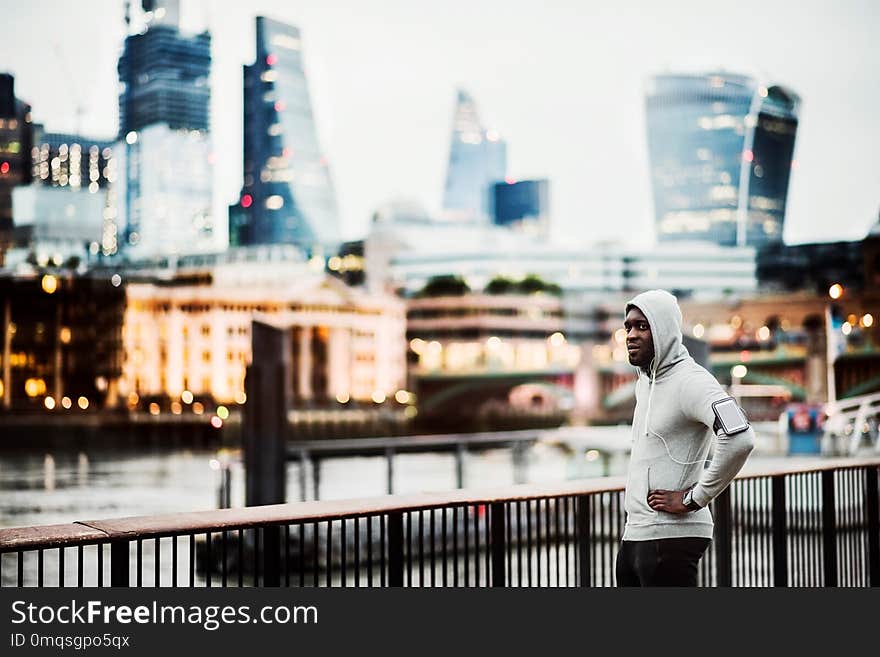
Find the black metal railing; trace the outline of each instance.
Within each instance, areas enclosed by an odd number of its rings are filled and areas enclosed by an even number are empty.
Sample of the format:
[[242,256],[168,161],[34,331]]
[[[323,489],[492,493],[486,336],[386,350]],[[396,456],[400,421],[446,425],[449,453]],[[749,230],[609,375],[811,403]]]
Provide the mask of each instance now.
[[[346,501],[324,501],[0,530],[0,583],[4,586],[206,586],[293,586],[440,586],[614,586],[614,565],[624,522],[622,478],[607,478],[549,486],[517,486],[491,492],[467,491]],[[847,460],[800,468],[754,470],[740,477],[714,502],[715,540],[700,565],[699,582],[705,586],[880,586],[880,515],[878,493],[879,460]]]

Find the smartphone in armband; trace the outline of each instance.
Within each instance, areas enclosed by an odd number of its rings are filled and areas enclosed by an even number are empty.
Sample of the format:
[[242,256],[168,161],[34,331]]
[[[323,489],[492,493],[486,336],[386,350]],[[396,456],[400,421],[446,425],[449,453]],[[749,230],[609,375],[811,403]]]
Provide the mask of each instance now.
[[739,406],[733,398],[726,398],[712,403],[712,407],[715,415],[715,426],[727,435],[732,435],[746,430],[750,426],[748,420]]

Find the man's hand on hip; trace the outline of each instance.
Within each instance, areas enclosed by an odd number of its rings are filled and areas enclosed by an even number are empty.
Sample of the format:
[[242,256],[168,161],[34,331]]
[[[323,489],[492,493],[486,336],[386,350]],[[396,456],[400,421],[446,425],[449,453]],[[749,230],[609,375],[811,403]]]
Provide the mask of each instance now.
[[661,511],[669,513],[684,514],[693,511],[686,506],[683,501],[684,496],[688,489],[680,491],[654,490],[649,492],[647,499],[648,504],[654,511]]

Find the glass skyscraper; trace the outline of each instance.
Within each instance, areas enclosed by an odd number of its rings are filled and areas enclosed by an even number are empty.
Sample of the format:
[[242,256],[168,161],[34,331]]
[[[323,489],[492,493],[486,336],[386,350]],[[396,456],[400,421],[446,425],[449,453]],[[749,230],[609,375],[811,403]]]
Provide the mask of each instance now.
[[507,165],[506,142],[495,132],[484,128],[480,120],[475,101],[466,91],[458,90],[453,122],[449,161],[443,200],[444,214],[451,219],[461,221],[488,221],[492,215],[493,199],[493,184],[505,180]]
[[297,27],[264,17],[256,17],[256,61],[244,67],[244,179],[239,202],[230,208],[230,245],[277,244],[286,243],[299,245],[308,251],[335,249],[340,240],[339,222],[334,189],[327,161],[320,148],[304,69],[300,31]]
[[548,236],[550,218],[549,195],[549,181],[545,179],[533,180],[511,181],[493,184],[494,200],[493,206],[494,224],[510,227],[534,236]]
[[791,170],[800,99],[796,94],[780,86],[765,85],[748,76],[720,72],[701,75],[672,74],[655,76],[649,83],[646,95],[647,136],[658,241],[703,240],[722,245],[758,246],[782,240],[788,184]]
[[178,26],[179,2],[172,0],[143,0],[147,21],[146,31],[128,36],[117,67],[122,88],[119,99],[120,119],[120,139],[116,151],[121,171],[119,197],[120,210],[125,218],[125,250],[133,257],[149,257],[215,250],[219,247],[212,214],[213,174],[210,160],[212,151],[209,127],[211,39],[209,34],[183,35]]

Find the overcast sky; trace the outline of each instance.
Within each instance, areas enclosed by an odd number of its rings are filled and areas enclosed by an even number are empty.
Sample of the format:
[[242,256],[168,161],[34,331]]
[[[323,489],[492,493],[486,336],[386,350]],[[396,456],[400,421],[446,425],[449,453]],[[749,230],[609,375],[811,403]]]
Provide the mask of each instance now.
[[[254,15],[263,14],[298,25],[303,33],[305,64],[321,141],[335,181],[345,238],[362,237],[372,211],[385,200],[402,197],[419,200],[432,211],[440,207],[455,90],[460,84],[474,95],[486,126],[497,129],[508,140],[509,172],[514,178],[550,178],[555,238],[587,244],[604,239],[643,244],[653,239],[642,94],[646,78],[655,72],[725,70],[755,74],[793,88],[803,99],[785,231],[788,243],[861,238],[880,212],[880,73],[880,2],[869,0],[805,1],[780,0],[595,2],[586,0],[376,0],[184,0],[184,28],[209,28],[213,34],[212,125],[216,154],[216,205],[225,226],[225,205],[236,198],[241,185],[241,65],[254,61]],[[125,34],[121,0],[2,0],[5,29],[0,46],[0,69],[15,74],[17,95],[32,104],[34,118],[52,132],[76,129],[75,96],[86,108],[79,131],[98,137],[114,136],[117,125],[117,60]]]

